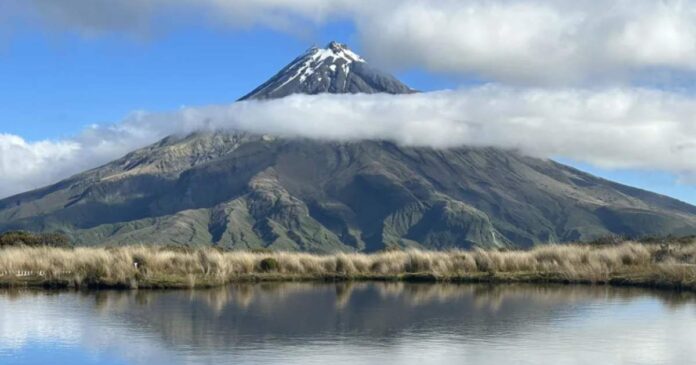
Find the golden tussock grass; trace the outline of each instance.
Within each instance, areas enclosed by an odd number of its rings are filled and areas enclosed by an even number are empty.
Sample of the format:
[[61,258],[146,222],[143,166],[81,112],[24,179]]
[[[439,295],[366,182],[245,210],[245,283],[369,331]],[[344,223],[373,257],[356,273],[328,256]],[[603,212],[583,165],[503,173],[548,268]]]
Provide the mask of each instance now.
[[603,246],[573,245],[548,245],[522,251],[508,251],[486,250],[434,252],[417,250],[384,252],[371,254],[345,253],[327,255],[281,252],[259,253],[237,251],[224,252],[211,248],[187,249],[170,249],[151,246],[130,246],[114,248],[85,248],[13,247],[0,250],[0,285],[38,285],[78,287],[91,286],[132,288],[145,287],[181,287],[214,286],[237,281],[258,280],[393,280],[517,282],[562,282],[650,286],[692,290],[696,289],[696,243],[683,245],[663,246],[627,242],[619,245]]

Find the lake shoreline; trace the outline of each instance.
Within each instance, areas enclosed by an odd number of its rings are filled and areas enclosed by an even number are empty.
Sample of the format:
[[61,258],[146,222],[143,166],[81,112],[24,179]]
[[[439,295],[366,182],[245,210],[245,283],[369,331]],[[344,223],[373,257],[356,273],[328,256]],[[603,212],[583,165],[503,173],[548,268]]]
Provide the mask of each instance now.
[[120,289],[172,289],[216,287],[234,283],[251,282],[314,281],[318,282],[373,281],[401,281],[405,282],[573,284],[625,286],[696,292],[696,243],[669,246],[627,242],[616,245],[599,246],[579,245],[557,245],[539,246],[530,250],[508,251],[484,250],[436,252],[430,251],[393,251],[369,254],[345,253],[322,255],[304,253],[225,251],[209,248],[167,248],[152,246],[130,246],[111,248],[85,248],[13,247],[0,250],[0,287]]
[[53,290],[58,289],[120,290],[148,290],[152,289],[159,290],[202,289],[216,288],[234,284],[259,283],[307,282],[324,283],[354,282],[358,283],[383,282],[469,284],[488,284],[493,285],[516,284],[540,284],[625,287],[674,291],[679,292],[696,292],[696,286],[678,282],[658,281],[620,277],[613,278],[607,281],[594,281],[578,279],[568,279],[550,276],[533,278],[526,275],[519,275],[493,276],[484,274],[443,279],[435,277],[429,274],[409,274],[398,277],[351,277],[341,276],[317,278],[313,277],[307,277],[260,275],[241,277],[232,281],[220,282],[200,281],[192,285],[185,280],[175,281],[146,281],[131,285],[120,283],[99,282],[76,285],[71,280],[4,279],[0,281],[0,289],[11,289],[24,288]]
[[355,282],[394,282],[417,283],[480,284],[541,284],[628,287],[686,292],[696,292],[696,284],[665,280],[660,278],[637,274],[630,276],[620,275],[604,280],[575,279],[566,277],[562,274],[547,273],[543,275],[523,273],[507,273],[503,275],[484,273],[474,273],[470,275],[444,278],[435,276],[429,273],[410,273],[397,276],[347,276],[341,275],[318,277],[290,275],[256,274],[241,276],[231,280],[223,281],[206,278],[197,278],[192,282],[189,277],[173,278],[156,278],[129,283],[104,281],[88,282],[77,285],[74,280],[65,279],[27,277],[0,278],[0,288],[66,289],[121,290],[153,289],[162,290],[218,288],[227,285],[249,283],[315,282],[320,283]]

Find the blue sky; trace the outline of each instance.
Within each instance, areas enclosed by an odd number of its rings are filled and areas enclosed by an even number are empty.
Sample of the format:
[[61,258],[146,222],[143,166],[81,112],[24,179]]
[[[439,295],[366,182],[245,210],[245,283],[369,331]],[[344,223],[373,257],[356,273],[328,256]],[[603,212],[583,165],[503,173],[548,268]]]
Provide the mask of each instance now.
[[[256,87],[312,45],[324,45],[333,40],[348,42],[360,54],[360,43],[351,36],[354,31],[350,23],[340,22],[316,29],[311,37],[299,37],[286,33],[260,28],[243,31],[228,31],[206,27],[189,26],[155,38],[135,38],[130,35],[103,36],[98,38],[86,38],[74,33],[48,34],[43,30],[32,28],[17,29],[14,35],[0,52],[0,77],[6,87],[0,88],[0,98],[5,101],[0,105],[0,132],[16,134],[30,140],[50,139],[73,136],[90,124],[118,122],[134,110],[167,111],[182,107],[232,102]],[[426,91],[459,87],[469,83],[466,79],[414,69],[393,72],[399,79],[416,89]]]
[[[3,86],[0,90],[0,133],[19,136],[29,143],[45,140],[59,141],[80,134],[88,125],[118,123],[134,111],[143,110],[153,112],[171,111],[186,106],[200,106],[230,103],[264,81],[312,44],[323,45],[332,40],[347,42],[356,51],[367,56],[379,54],[380,44],[365,35],[365,30],[355,25],[369,23],[369,18],[356,20],[346,16],[333,17],[326,15],[319,21],[300,22],[307,29],[272,29],[263,22],[245,27],[229,27],[215,23],[191,20],[148,34],[107,29],[87,34],[79,29],[38,22],[17,22],[9,29],[0,29],[0,76]],[[437,59],[422,59],[424,51],[403,62],[385,57],[377,59],[374,63],[392,73],[410,86],[423,91],[460,88],[478,84],[478,80],[524,85],[534,74],[515,68],[518,63],[512,54],[509,66],[504,63],[494,69],[487,66],[493,62],[461,66],[439,63]],[[566,156],[557,156],[558,160],[603,177],[672,196],[696,204],[696,184],[678,184],[677,174],[661,167],[634,169],[607,169]],[[403,49],[395,46],[383,52],[401,57]],[[566,73],[587,73],[580,66]],[[503,62],[505,57],[497,57],[494,62]],[[644,79],[647,74],[639,74],[637,79]],[[152,28],[159,29],[156,20]],[[606,67],[613,71],[616,65]]]
[[[94,123],[116,122],[135,110],[162,111],[176,109],[183,105],[200,105],[232,102],[255,87],[307,48],[310,42],[282,33],[262,29],[242,32],[228,32],[200,27],[189,27],[152,39],[138,39],[131,36],[110,36],[91,39],[74,34],[49,35],[36,29],[22,29],[15,34],[0,55],[0,77],[5,85],[0,91],[0,96],[4,101],[0,107],[2,131],[20,135],[31,140],[62,137],[78,133],[85,126]],[[317,42],[324,42],[328,39],[342,34],[341,27],[328,30],[325,37],[318,37]]]

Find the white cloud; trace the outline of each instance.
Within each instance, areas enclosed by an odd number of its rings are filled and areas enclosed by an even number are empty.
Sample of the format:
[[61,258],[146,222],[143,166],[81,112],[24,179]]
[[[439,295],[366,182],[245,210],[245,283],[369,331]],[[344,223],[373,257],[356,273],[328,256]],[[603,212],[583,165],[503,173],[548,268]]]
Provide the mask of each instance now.
[[264,26],[296,33],[310,26],[345,18],[353,22],[369,59],[397,68],[423,67],[436,71],[478,76],[506,83],[542,85],[580,84],[645,79],[648,72],[693,72],[696,67],[696,0],[618,0],[608,3],[604,0],[470,0],[374,0],[369,2],[345,0],[143,0],[123,1],[95,0],[34,0],[25,2],[12,2],[4,12],[31,13],[46,24],[63,26],[90,35],[113,31],[141,32],[191,21],[237,27]]
[[656,169],[671,172],[690,182],[696,174],[696,125],[692,122],[696,111],[696,98],[668,92],[631,88],[615,88],[598,90],[566,88],[550,89],[523,89],[494,85],[468,89],[408,95],[296,95],[277,100],[240,102],[235,104],[183,109],[169,113],[136,113],[119,124],[90,127],[77,137],[62,141],[27,142],[16,136],[0,135],[0,195],[8,195],[46,184],[109,161],[173,133],[183,134],[198,130],[235,129],[268,134],[338,140],[384,139],[411,146],[453,147],[462,145],[487,146],[514,149],[539,157],[564,157],[608,168]]
[[72,175],[103,164],[123,155],[132,150],[146,145],[166,136],[168,130],[166,124],[157,122],[155,115],[148,121],[141,124],[133,121],[139,119],[137,112],[131,117],[118,124],[102,126],[94,125],[84,130],[77,137],[65,140],[49,140],[30,142],[19,136],[8,134],[0,134],[0,197],[6,196],[42,187]]
[[[113,308],[94,308],[94,297],[85,297],[81,298],[69,293],[47,295],[41,292],[29,294],[25,292],[12,298],[10,293],[4,292],[0,294],[0,354],[5,358],[13,358],[17,361],[28,360],[23,358],[35,351],[38,346],[60,349],[71,349],[76,352],[84,351],[86,356],[94,357],[91,362],[97,362],[101,358],[112,360],[116,358],[126,360],[130,363],[139,364],[151,364],[160,362],[171,357],[160,342],[150,336],[135,332],[123,326],[123,320],[118,317],[118,310]],[[99,316],[98,309],[108,312],[108,316]],[[79,355],[70,359],[76,361]],[[116,300],[111,298],[111,305]]]
[[437,71],[480,75],[502,81],[531,84],[550,84],[613,81],[630,79],[635,72],[645,72],[652,69],[669,69],[693,71],[696,64],[696,2],[688,0],[684,1],[621,0],[610,2],[593,0],[581,1],[562,0],[550,1],[526,0],[470,1],[466,2],[446,0],[436,2],[412,0],[405,1],[383,13],[370,13],[358,17],[359,31],[370,55],[397,66],[424,66]]
[[17,136],[5,134],[0,134],[0,196],[6,195],[36,188],[51,182],[57,177],[61,177],[61,161],[72,161],[76,152],[80,150],[82,146],[74,142],[68,141],[61,141],[57,142],[45,141],[30,143]]

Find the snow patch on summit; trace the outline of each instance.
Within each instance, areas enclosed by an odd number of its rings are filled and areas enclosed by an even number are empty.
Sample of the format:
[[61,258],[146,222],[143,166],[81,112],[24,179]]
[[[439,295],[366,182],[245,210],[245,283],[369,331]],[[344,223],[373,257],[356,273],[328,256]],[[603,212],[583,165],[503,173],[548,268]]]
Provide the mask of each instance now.
[[322,49],[318,48],[310,49],[310,52],[315,51],[312,57],[319,61],[323,61],[326,59],[331,58],[334,63],[338,59],[344,59],[347,63],[358,62],[365,62],[365,60],[361,57],[349,49],[343,44],[335,42],[331,42],[327,47]]
[[261,99],[281,97],[294,93],[300,93],[315,94],[327,92],[338,93],[373,93],[377,92],[396,93],[410,93],[414,91],[388,74],[377,72],[367,66],[367,62],[360,56],[351,50],[344,44],[336,42],[331,42],[325,48],[313,47],[295,59],[274,76],[256,89],[239,100],[243,100],[256,98]]
[[305,56],[299,59],[290,69],[297,68],[296,73],[273,91],[275,91],[293,80],[299,77],[300,82],[303,82],[313,75],[318,68],[329,62],[328,68],[335,74],[338,63],[346,75],[350,69],[349,65],[355,62],[365,63],[364,59],[350,50],[344,45],[336,42],[332,42],[325,48],[319,48],[315,47],[311,48],[306,52]]

